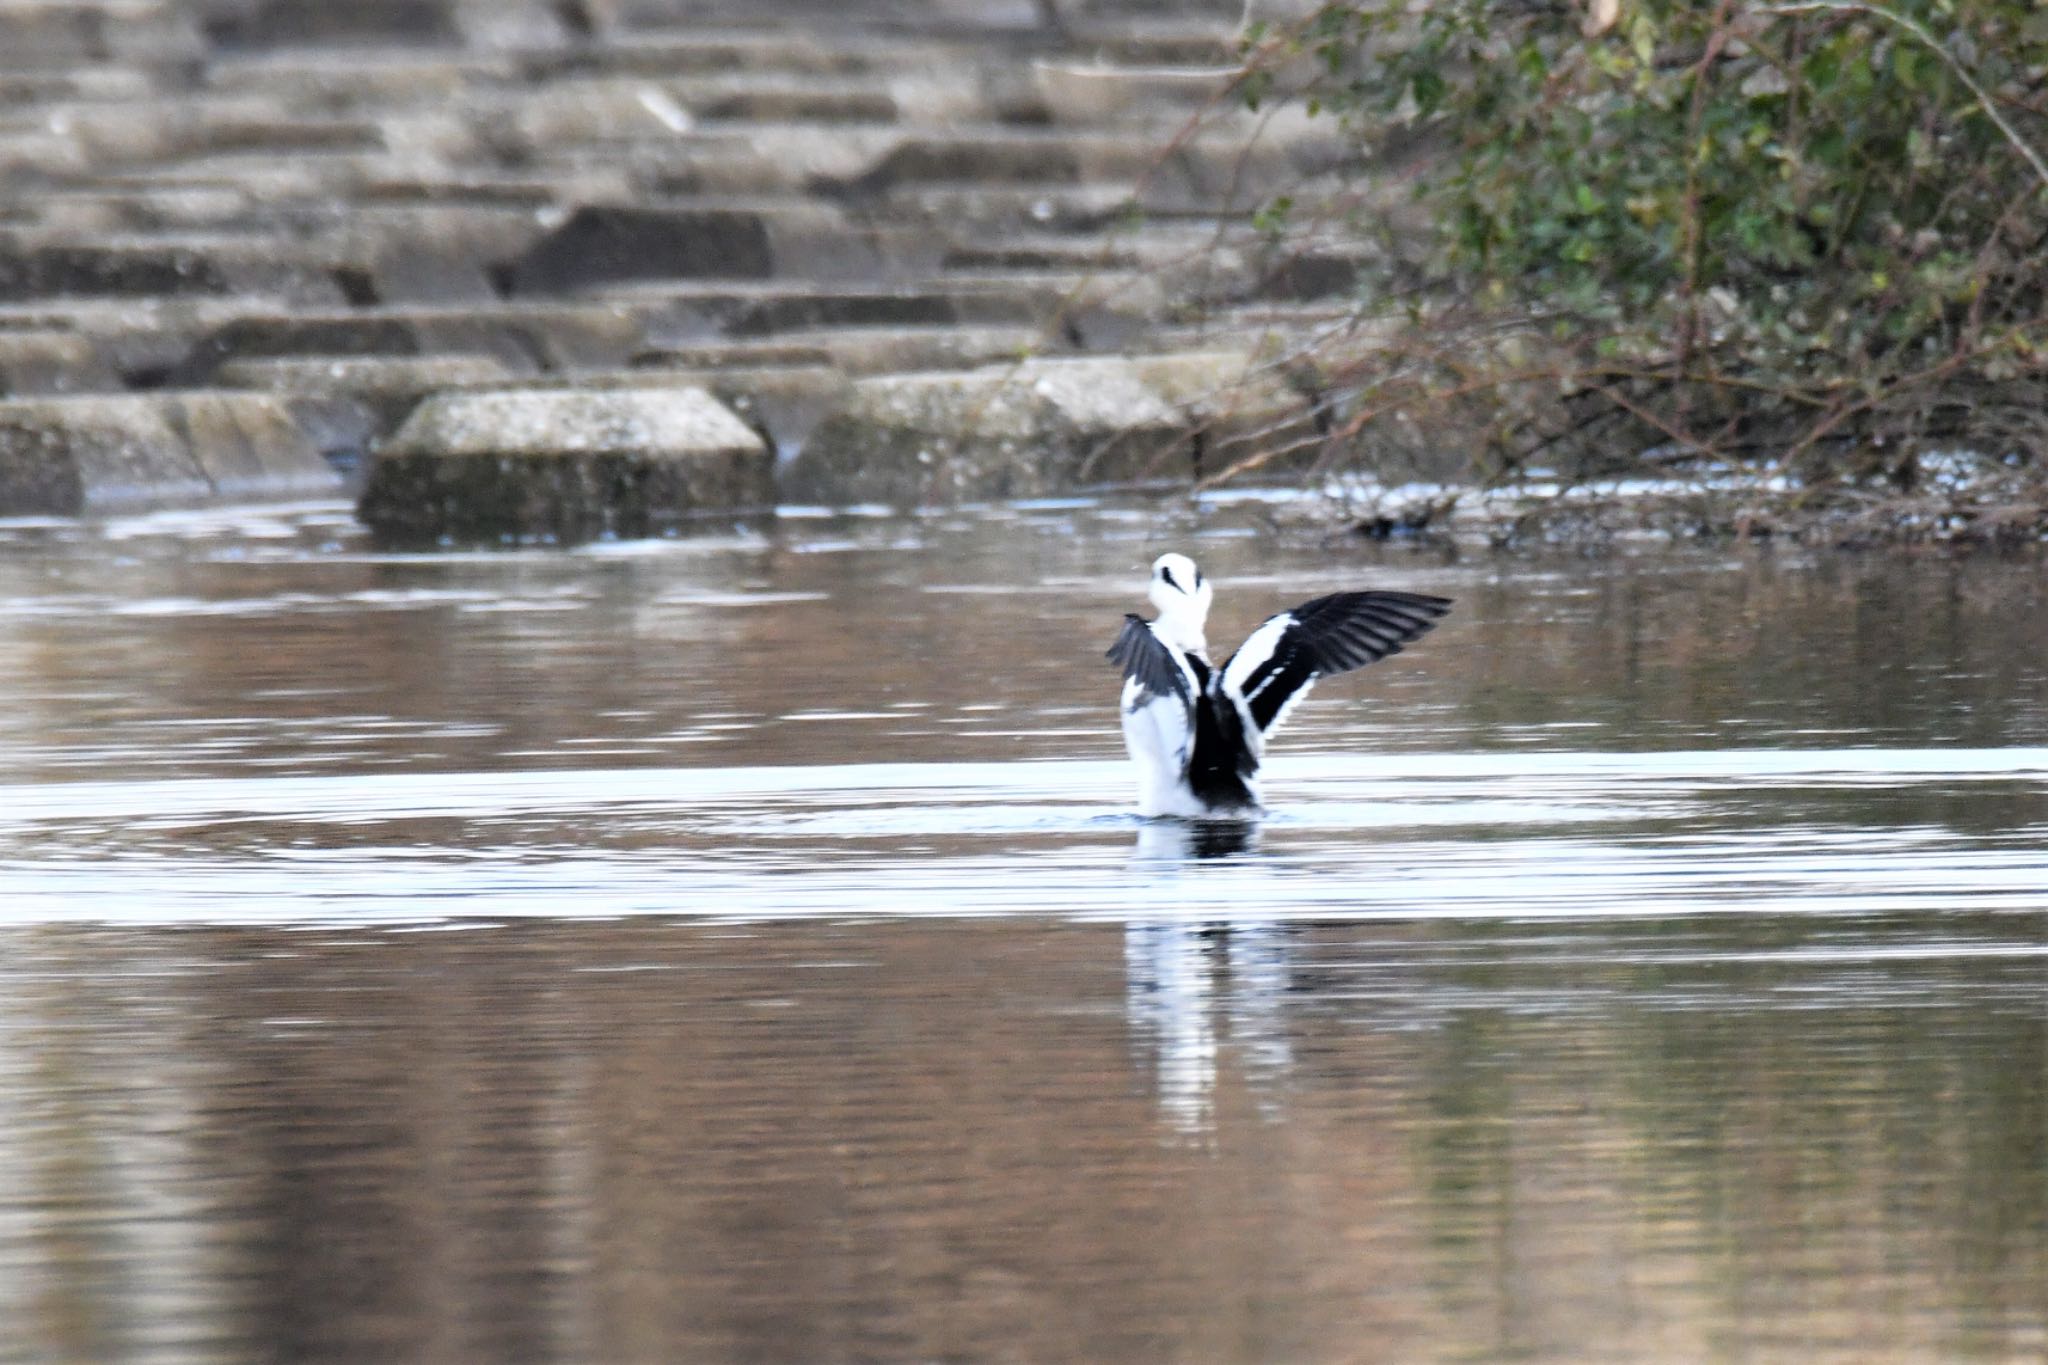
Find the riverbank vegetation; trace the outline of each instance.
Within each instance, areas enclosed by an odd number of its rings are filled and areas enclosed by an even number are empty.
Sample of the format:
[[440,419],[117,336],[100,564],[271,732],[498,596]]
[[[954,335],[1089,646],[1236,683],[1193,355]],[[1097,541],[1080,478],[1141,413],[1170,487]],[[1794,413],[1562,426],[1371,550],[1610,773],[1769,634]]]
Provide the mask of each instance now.
[[[1698,531],[1823,534],[1840,539],[2035,540],[2048,533],[2048,17],[2029,0],[1708,0],[1510,0],[1345,0],[1287,28],[1249,30],[1241,94],[1255,105],[1291,96],[1343,126],[1359,152],[1359,190],[1311,209],[1308,197],[1274,199],[1259,217],[1278,256],[1319,252],[1340,240],[1358,271],[1356,312],[1297,360],[1327,405],[1318,459],[1396,479],[1425,473],[1493,486],[1650,478],[1695,489]],[[1242,476],[1283,452],[1269,447],[1223,473]]]

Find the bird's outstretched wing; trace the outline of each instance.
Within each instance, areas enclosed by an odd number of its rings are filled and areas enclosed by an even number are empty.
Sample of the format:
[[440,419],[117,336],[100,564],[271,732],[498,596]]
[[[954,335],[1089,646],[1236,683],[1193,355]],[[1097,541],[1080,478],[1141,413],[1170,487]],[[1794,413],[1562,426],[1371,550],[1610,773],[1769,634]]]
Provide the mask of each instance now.
[[1169,647],[1155,635],[1145,620],[1134,614],[1129,614],[1117,639],[1105,656],[1121,668],[1126,679],[1134,680],[1152,696],[1176,696],[1192,706],[1193,698],[1186,672],[1175,659]]
[[1383,591],[1340,593],[1317,598],[1268,619],[1257,628],[1218,673],[1212,685],[1238,706],[1261,736],[1269,733],[1318,678],[1357,669],[1398,652],[1407,644],[1432,628],[1451,606],[1450,599],[1418,594]]

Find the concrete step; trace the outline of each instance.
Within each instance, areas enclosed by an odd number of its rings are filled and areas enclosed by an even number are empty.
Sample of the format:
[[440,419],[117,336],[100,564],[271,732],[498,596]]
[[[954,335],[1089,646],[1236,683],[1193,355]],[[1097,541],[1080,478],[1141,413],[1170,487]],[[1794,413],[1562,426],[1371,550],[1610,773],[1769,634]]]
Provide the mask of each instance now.
[[314,263],[279,260],[275,243],[249,234],[133,235],[90,240],[41,241],[0,238],[0,301],[14,302],[64,297],[170,298],[199,295],[270,299],[286,305],[317,307],[343,302],[342,292],[331,272]]
[[119,387],[118,377],[89,339],[74,332],[60,329],[34,329],[18,331],[0,331],[0,398],[109,391]]
[[[480,389],[548,394],[704,390],[788,459],[853,409],[847,387],[911,374],[966,373],[965,388],[1010,392],[982,370],[1034,366],[1033,420],[1072,425],[1086,375],[1185,424],[1175,468],[1256,430],[1132,367],[1160,348],[1207,347],[1234,335],[1293,346],[1339,312],[1363,250],[1340,235],[1289,262],[1263,258],[1242,217],[1280,188],[1312,195],[1347,149],[1333,128],[1279,114],[1247,152],[1252,122],[1227,96],[1242,0],[881,0],[855,8],[815,0],[38,0],[0,8],[0,182],[21,191],[0,197],[0,391],[13,396],[140,388],[139,408],[64,411],[83,449],[191,388],[253,404],[298,432],[297,446],[346,460],[390,439],[427,402]],[[1182,321],[1219,302],[1230,310],[1206,330]],[[1271,393],[1262,423],[1285,422],[1288,398]],[[1068,450],[1043,430],[1019,440]]]
[[593,392],[622,389],[700,388],[712,394],[755,430],[782,461],[794,455],[846,388],[850,377],[821,349],[810,350],[817,358],[813,363],[738,363],[731,360],[704,366],[670,365],[655,357],[624,370],[585,371],[572,376],[534,376],[511,383],[461,383],[448,389],[515,388],[537,391]]
[[0,505],[11,515],[91,515],[203,503],[298,499],[338,492],[341,480],[308,444],[282,403],[264,394],[177,393],[157,395],[101,395],[17,399],[0,402]]
[[672,387],[570,391],[522,389],[444,393],[424,401],[390,442],[378,450],[358,505],[359,516],[385,540],[410,543],[543,541],[566,544],[608,535],[635,537],[656,534],[710,514],[726,518],[773,509],[773,457],[757,433],[702,388]]
[[220,367],[235,360],[301,357],[372,356],[401,357],[461,354],[490,356],[514,373],[617,366],[643,347],[650,312],[615,303],[512,303],[488,307],[410,307],[241,314],[211,329],[158,381],[181,387],[213,382]]
[[1315,433],[1315,417],[1305,396],[1243,352],[1215,351],[1195,354],[1125,357],[1039,358],[948,373],[887,374],[858,379],[826,414],[784,474],[781,491],[786,498],[835,504],[878,502],[909,508],[962,501],[1055,495],[1097,486],[1199,477],[1267,444],[1285,448],[1305,443]]

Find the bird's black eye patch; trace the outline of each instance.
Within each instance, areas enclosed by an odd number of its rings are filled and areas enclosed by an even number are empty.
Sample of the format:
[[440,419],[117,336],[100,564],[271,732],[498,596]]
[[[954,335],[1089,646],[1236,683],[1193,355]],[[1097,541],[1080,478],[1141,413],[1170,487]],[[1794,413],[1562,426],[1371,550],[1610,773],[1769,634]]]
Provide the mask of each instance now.
[[1182,590],[1174,578],[1171,568],[1168,566],[1161,566],[1160,572],[1161,576],[1168,585],[1173,587],[1177,590]]
[[1195,589],[1199,590],[1203,583],[1203,576],[1201,571],[1197,567],[1194,578]]

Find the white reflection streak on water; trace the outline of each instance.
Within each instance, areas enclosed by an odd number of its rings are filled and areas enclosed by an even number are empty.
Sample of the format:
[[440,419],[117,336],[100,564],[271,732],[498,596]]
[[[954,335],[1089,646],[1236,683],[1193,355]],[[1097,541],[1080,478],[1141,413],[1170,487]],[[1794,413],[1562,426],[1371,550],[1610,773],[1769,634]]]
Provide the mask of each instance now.
[[1132,921],[1125,930],[1127,1013],[1134,1038],[1146,1040],[1151,1048],[1159,1106],[1180,1133],[1189,1137],[1205,1135],[1212,1129],[1217,1045],[1212,1009],[1215,981],[1204,926],[1165,922]]
[[1986,750],[1424,755],[1297,759],[1280,770],[1275,814],[1260,827],[1266,854],[1191,861],[1158,827],[1125,815],[1123,765],[1101,762],[408,774],[53,784],[0,789],[0,883],[9,920],[239,921],[705,913],[746,916],[1052,913],[1093,920],[1226,912],[1238,921],[1293,917],[1584,916],[1787,910],[1835,912],[1974,906],[2048,910],[2048,842],[2028,827],[1966,837],[1939,825],[1820,822],[1815,796],[1871,788],[1945,796],[1993,780],[2031,800],[2048,776],[2048,749]]
[[1291,965],[1284,921],[1235,915],[1202,876],[1227,859],[1257,859],[1258,827],[1234,822],[1196,824],[1158,819],[1141,823],[1132,865],[1155,876],[1155,903],[1170,914],[1132,920],[1125,925],[1127,1012],[1133,1035],[1151,1048],[1161,1111],[1178,1135],[1195,1140],[1213,1135],[1220,1059],[1218,1020],[1227,1027],[1229,1045],[1264,1117],[1280,1117],[1282,1083],[1293,1062],[1284,1005]]

